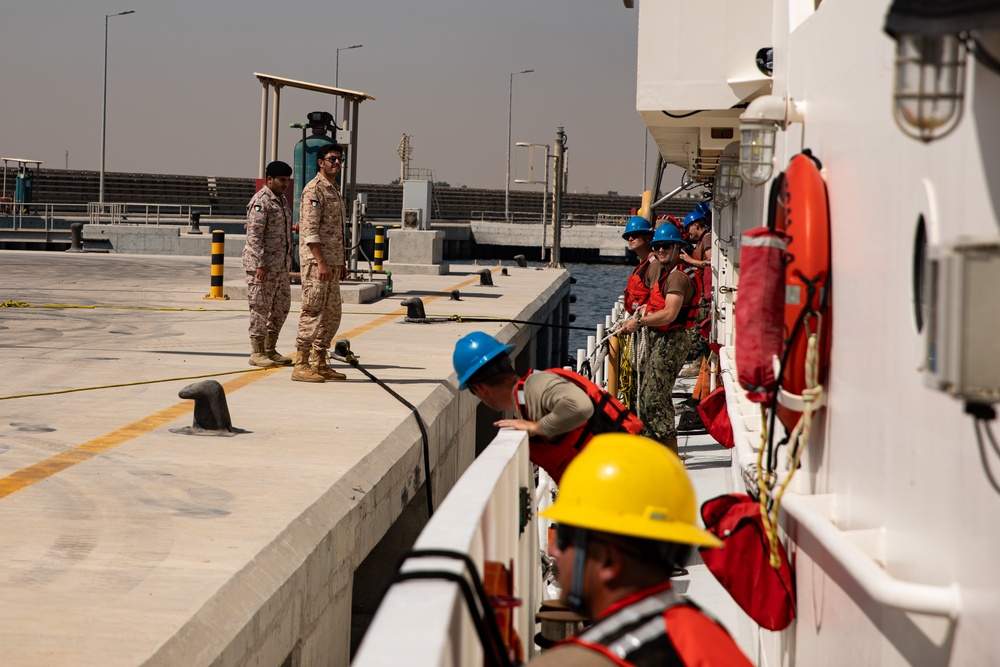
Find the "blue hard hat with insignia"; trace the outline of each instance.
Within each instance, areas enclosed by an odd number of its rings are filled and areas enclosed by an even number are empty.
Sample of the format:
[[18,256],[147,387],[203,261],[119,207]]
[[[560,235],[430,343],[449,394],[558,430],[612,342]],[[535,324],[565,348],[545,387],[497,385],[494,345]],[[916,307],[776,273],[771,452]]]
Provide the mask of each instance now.
[[673,224],[668,222],[660,225],[655,232],[651,243],[654,245],[660,243],[684,243],[684,240],[679,229]]
[[637,216],[632,216],[626,225],[625,230],[622,236],[624,240],[629,234],[637,232],[643,232],[652,233],[652,228],[649,220],[641,216],[635,215]]

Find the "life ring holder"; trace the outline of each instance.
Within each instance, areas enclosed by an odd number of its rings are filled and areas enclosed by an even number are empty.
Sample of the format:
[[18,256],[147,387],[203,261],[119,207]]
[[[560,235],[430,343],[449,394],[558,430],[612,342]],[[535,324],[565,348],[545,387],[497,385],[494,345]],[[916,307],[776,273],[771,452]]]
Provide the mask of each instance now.
[[[785,327],[787,335],[780,359],[774,358],[776,385],[775,395],[770,404],[771,412],[768,429],[768,463],[771,470],[776,468],[776,449],[773,445],[776,415],[790,432],[806,410],[816,410],[826,404],[825,393],[808,405],[801,392],[806,391],[805,370],[807,342],[811,334],[819,335],[819,385],[824,383],[829,360],[831,323],[830,292],[830,225],[829,206],[825,184],[820,173],[822,165],[806,148],[790,160],[788,168],[776,177],[770,190],[768,206],[768,228],[789,235],[786,281]],[[807,320],[813,320],[814,326],[807,326]]]

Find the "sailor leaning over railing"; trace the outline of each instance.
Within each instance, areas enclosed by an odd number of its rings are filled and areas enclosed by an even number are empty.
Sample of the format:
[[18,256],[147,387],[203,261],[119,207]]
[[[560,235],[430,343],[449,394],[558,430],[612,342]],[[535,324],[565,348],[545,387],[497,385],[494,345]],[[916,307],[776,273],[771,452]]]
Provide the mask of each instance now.
[[522,377],[514,372],[508,353],[513,346],[503,344],[485,332],[472,332],[457,342],[453,354],[453,363],[459,382],[459,390],[468,389],[492,410],[515,413],[517,417],[497,420],[493,425],[524,431],[529,435],[530,460],[543,469],[558,483],[567,465],[587,444],[595,434],[609,432],[639,433],[643,423],[613,396],[580,374],[560,368],[528,373]]

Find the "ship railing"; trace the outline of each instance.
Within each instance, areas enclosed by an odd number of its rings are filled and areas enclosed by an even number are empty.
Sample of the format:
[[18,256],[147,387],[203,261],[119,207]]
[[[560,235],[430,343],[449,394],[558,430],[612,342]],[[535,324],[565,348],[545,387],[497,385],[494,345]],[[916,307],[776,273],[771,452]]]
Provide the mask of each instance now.
[[[791,490],[782,496],[780,521],[786,536],[808,555],[831,577],[847,577],[854,586],[844,586],[845,590],[860,590],[872,601],[882,606],[909,612],[957,619],[962,611],[961,590],[957,583],[933,585],[905,581],[892,576],[884,566],[887,531],[884,527],[854,530],[841,529],[836,522],[836,496],[832,494],[792,494]],[[723,347],[720,351],[720,363],[735,443],[734,465],[738,466],[745,480],[747,471],[756,467],[756,447],[760,446],[760,414],[758,405],[745,400],[745,393],[736,380],[734,347]]]
[[[427,556],[426,551],[444,551],[469,557],[481,579],[487,560],[512,569],[513,595],[520,605],[508,607],[526,659],[533,652],[534,614],[541,600],[542,576],[534,496],[534,479],[528,455],[528,441],[523,432],[503,429],[465,472],[435,512],[419,536],[409,557],[404,556],[397,574],[381,602],[352,663],[353,667],[399,666],[422,667],[458,667],[484,664],[483,627],[476,619],[487,614],[471,601],[461,581],[471,582],[469,568],[461,558]],[[487,659],[486,664],[505,664]]]

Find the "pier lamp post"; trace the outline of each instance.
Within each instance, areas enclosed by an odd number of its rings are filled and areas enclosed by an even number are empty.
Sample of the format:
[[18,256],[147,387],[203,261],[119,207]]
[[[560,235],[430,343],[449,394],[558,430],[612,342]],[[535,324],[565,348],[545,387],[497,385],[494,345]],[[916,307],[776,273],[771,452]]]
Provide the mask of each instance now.
[[510,221],[510,209],[509,204],[510,192],[510,166],[511,144],[512,97],[512,89],[513,77],[518,74],[533,73],[534,69],[527,69],[519,72],[511,72],[509,83],[508,112],[506,155],[505,199],[505,221]]
[[105,39],[104,62],[104,87],[103,100],[102,123],[101,158],[99,188],[99,203],[104,204],[105,165],[106,151],[106,120],[107,98],[107,74],[108,52],[108,18],[115,16],[121,16],[135,13],[134,9],[118,13],[105,16]]
[[[362,48],[363,44],[357,44],[347,47],[341,47],[336,49],[335,74],[335,87],[339,88],[339,52],[342,50],[348,50]],[[334,122],[337,123],[338,119],[338,109],[339,97],[335,97],[335,103]]]

